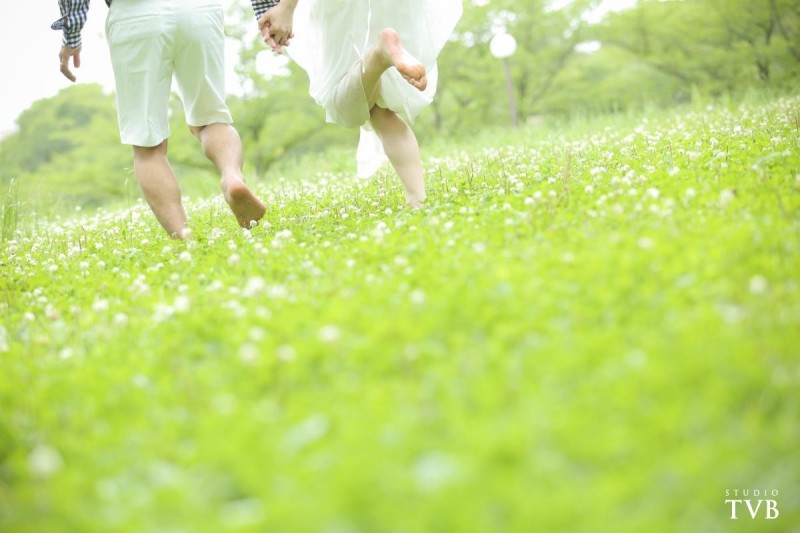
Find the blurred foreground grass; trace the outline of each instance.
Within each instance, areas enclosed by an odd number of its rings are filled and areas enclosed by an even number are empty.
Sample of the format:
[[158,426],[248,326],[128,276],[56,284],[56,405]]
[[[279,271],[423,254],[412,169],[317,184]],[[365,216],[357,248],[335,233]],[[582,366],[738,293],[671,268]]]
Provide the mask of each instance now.
[[[0,529],[12,531],[609,531],[796,531],[800,522],[800,286],[800,150],[800,98],[735,108],[711,108],[624,128],[596,122],[593,134],[571,141],[554,134],[527,145],[453,146],[445,157],[428,160],[429,203],[421,213],[404,209],[399,185],[389,171],[367,182],[332,174],[282,181],[261,190],[271,207],[266,224],[243,234],[218,198],[193,202],[189,210],[196,243],[168,242],[145,206],[23,228],[2,242],[0,293]],[[779,519],[751,518],[743,507],[732,522],[725,490],[778,490]]]

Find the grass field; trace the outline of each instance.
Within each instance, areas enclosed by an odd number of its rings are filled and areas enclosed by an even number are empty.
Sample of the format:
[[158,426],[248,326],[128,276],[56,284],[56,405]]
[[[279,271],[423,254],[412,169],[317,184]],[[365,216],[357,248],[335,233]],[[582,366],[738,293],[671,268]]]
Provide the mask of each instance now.
[[[711,107],[624,127],[595,122],[592,134],[570,137],[553,132],[537,142],[450,149],[446,156],[428,159],[429,202],[423,212],[403,209],[401,187],[389,171],[365,182],[342,175],[293,176],[259,188],[270,207],[266,222],[249,233],[238,229],[220,198],[193,201],[189,208],[195,243],[169,242],[145,206],[36,225],[6,201],[0,277],[0,531],[268,531],[272,532],[671,531],[800,531],[800,97],[757,104]],[[734,490],[773,495],[780,516],[767,520],[765,503],[753,519],[742,504],[735,522],[725,501]]]

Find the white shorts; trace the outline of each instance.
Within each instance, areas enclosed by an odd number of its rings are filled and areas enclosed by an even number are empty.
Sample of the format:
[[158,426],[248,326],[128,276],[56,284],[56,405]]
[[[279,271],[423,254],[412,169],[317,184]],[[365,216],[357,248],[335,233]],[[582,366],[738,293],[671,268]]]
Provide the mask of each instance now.
[[185,111],[187,123],[192,126],[203,126],[216,123],[231,123],[232,119],[224,99],[225,78],[223,13],[219,0],[113,0],[106,22],[106,31],[115,78],[118,116],[122,143],[146,147],[156,146],[169,137],[168,109],[172,79],[174,75]]

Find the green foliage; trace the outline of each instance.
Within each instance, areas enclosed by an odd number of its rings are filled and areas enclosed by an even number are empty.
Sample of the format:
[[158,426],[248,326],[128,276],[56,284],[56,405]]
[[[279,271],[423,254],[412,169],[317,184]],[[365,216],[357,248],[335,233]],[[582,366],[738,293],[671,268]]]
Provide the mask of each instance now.
[[69,87],[54,97],[37,101],[18,118],[18,131],[0,144],[0,182],[7,183],[13,179],[18,183],[20,199],[32,206],[40,206],[49,212],[57,212],[60,204],[67,209],[76,206],[99,206],[123,195],[126,175],[123,168],[129,167],[129,148],[120,145],[113,96],[104,94],[100,86],[88,84]]
[[796,85],[800,68],[800,6],[795,0],[709,0],[663,1],[645,0],[635,9],[612,15],[597,33],[604,43],[628,51],[632,57],[642,60],[654,70],[679,81],[686,97],[691,86],[698,86],[713,94],[735,93],[752,85],[777,87]]
[[509,124],[508,107],[502,62],[494,58],[489,51],[489,42],[497,31],[503,29],[516,37],[517,50],[510,60],[516,98],[520,114],[524,118],[548,111],[544,100],[552,91],[557,90],[556,80],[573,55],[575,45],[582,40],[585,24],[580,21],[579,14],[594,3],[585,1],[573,2],[562,9],[550,10],[545,0],[527,0],[523,2],[495,1],[481,5],[465,2],[465,12],[452,41],[446,46],[439,59],[440,86],[431,110],[420,118],[419,130],[422,136],[431,135],[431,128],[440,132],[477,131],[489,124]]
[[20,229],[19,225],[22,207],[19,202],[18,191],[16,183],[12,180],[5,189],[3,193],[2,200],[0,200],[0,243],[4,242],[8,240],[18,233]]
[[736,527],[753,531],[785,531],[800,520],[799,390],[800,305],[798,224],[800,213],[800,98],[753,104],[720,103],[690,112],[567,124],[553,131],[535,127],[472,139],[469,145],[436,145],[439,157],[427,161],[429,198],[426,210],[405,210],[400,184],[389,172],[363,182],[346,175],[295,175],[258,191],[270,206],[265,224],[243,233],[218,197],[188,204],[196,242],[170,242],[145,206],[59,221],[8,240],[0,250],[0,527],[10,531],[512,531],[720,531],[732,528],[725,490],[778,490],[779,519],[750,519],[742,506]]

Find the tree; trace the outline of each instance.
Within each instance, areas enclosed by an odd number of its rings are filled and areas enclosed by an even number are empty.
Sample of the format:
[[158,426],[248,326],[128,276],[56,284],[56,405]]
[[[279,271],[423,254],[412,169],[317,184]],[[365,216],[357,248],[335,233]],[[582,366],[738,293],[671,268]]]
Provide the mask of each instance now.
[[688,94],[693,87],[702,88],[713,94],[736,92],[743,87],[768,85],[777,86],[797,79],[800,69],[800,4],[795,0],[670,0],[664,1],[644,0],[635,8],[612,16],[594,32],[604,44],[621,49],[665,75],[678,80],[682,91]]

